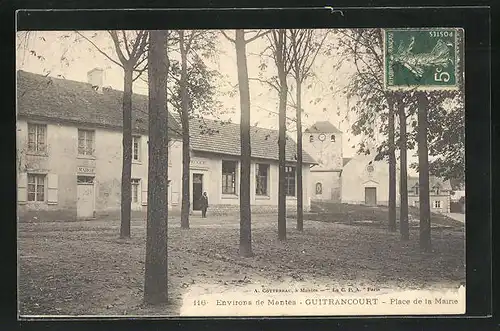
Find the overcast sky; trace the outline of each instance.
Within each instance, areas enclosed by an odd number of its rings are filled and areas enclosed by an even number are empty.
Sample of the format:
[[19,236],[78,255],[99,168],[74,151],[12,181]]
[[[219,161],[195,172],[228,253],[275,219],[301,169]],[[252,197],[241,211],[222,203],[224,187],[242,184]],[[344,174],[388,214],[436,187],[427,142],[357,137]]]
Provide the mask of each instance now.
[[[17,68],[26,71],[79,81],[87,81],[87,72],[96,67],[105,69],[104,85],[123,91],[123,70],[96,50],[91,44],[84,40],[76,41],[77,36],[75,32],[47,31],[30,33],[28,43],[18,34],[17,62]],[[349,157],[356,153],[352,146],[361,139],[350,134],[349,128],[354,118],[346,119],[348,100],[340,93],[353,69],[346,64],[338,70],[334,69],[336,57],[318,56],[312,69],[316,77],[305,84],[312,85],[312,89],[303,89],[303,107],[307,115],[303,119],[304,129],[319,121],[328,120],[343,132],[343,157]],[[220,34],[217,43],[219,49],[217,59],[207,62],[208,67],[219,71],[223,78],[218,87],[221,93],[218,97],[225,109],[234,111],[231,117],[233,122],[239,122],[239,102],[238,93],[234,98],[223,94],[237,87],[237,72],[234,45]],[[251,121],[253,125],[274,129],[278,129],[278,96],[276,91],[270,90],[268,85],[255,81],[250,81],[251,101]],[[249,78],[257,78],[259,71],[259,65],[263,58],[259,55],[268,43],[263,37],[247,45]],[[85,31],[86,36],[93,36],[93,42],[113,58],[117,58],[109,35],[103,31]],[[147,84],[139,78],[134,85],[134,93],[147,94]],[[267,76],[275,70],[273,62],[268,60]],[[294,109],[289,108],[287,116],[294,117]],[[335,36],[330,36],[328,42],[335,42]],[[228,31],[228,35],[234,35],[233,31]],[[290,132],[291,137],[296,132]]]

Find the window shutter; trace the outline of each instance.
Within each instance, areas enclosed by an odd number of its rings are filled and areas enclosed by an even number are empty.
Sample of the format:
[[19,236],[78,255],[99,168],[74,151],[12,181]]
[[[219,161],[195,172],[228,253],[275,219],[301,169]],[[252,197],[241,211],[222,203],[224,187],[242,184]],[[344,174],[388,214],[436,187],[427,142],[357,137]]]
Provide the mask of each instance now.
[[148,184],[148,180],[147,178],[140,181],[142,182],[141,188],[142,192],[141,191],[142,203],[143,206],[147,206],[147,198],[148,190],[147,186]]
[[47,177],[47,200],[48,204],[57,204],[58,202],[58,178],[57,174],[48,174]]
[[27,201],[27,173],[19,173],[18,175],[18,179],[17,188],[18,186],[17,195],[17,199],[19,204],[25,204]]

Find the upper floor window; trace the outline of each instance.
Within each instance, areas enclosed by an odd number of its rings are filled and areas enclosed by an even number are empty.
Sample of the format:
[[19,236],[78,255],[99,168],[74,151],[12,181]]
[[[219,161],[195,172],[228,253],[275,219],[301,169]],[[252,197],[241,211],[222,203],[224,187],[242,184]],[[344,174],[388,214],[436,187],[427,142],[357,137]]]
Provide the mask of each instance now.
[[80,155],[84,155],[93,156],[94,154],[94,139],[95,131],[91,130],[78,129],[78,154]]
[[45,201],[45,179],[46,175],[42,174],[28,174],[28,201],[32,201],[37,202]]
[[331,142],[335,142],[336,140],[335,134],[334,136],[332,133],[331,138]]
[[433,207],[436,208],[441,208],[441,201],[439,200],[435,200],[433,203]]
[[28,152],[46,152],[46,132],[47,126],[42,124],[36,124],[28,123]]
[[132,141],[133,139],[132,150],[132,159],[135,161],[140,161],[140,143],[141,137],[139,136],[133,136]]
[[438,185],[434,187],[435,193],[436,195],[440,195],[440,188]]
[[236,166],[237,162],[235,161],[222,161],[222,193],[225,194],[236,194]]
[[296,170],[295,172],[295,167],[291,166],[286,166],[285,169],[285,195],[288,196],[295,196],[295,180],[296,180],[295,176]]
[[269,169],[269,165],[267,164],[257,164],[256,167],[256,195],[268,195],[268,187]]
[[314,141],[314,136],[312,135],[309,136],[309,141],[312,142]]
[[419,184],[417,184],[419,183],[415,184],[414,188],[415,194],[415,195],[419,195]]

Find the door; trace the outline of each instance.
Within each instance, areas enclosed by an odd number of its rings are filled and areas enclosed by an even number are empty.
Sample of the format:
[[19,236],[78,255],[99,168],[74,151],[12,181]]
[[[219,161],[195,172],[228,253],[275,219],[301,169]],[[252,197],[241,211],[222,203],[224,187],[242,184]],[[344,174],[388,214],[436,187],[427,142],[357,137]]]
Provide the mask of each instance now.
[[366,205],[375,206],[377,205],[376,191],[376,187],[366,187],[365,190],[365,203]]
[[193,185],[192,189],[193,195],[193,210],[198,211],[196,210],[201,210],[200,201],[203,191],[203,174],[193,174]]
[[86,176],[78,176],[77,183],[77,218],[94,218],[94,177]]

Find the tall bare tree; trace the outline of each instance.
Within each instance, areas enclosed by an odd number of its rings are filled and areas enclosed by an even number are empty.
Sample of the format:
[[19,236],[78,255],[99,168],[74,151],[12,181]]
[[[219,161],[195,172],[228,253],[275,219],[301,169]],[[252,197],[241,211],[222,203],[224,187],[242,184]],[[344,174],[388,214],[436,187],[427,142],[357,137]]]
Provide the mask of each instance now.
[[[240,241],[239,252],[241,256],[248,257],[253,255],[251,241],[251,223],[250,184],[251,180],[250,176],[251,158],[250,123],[250,93],[246,49],[247,44],[261,37],[269,32],[263,31],[247,31],[240,29],[236,29],[234,38],[232,38],[224,31],[220,31],[224,36],[235,45],[237,63],[238,81],[240,100],[240,146],[241,148],[240,167]],[[250,38],[245,36],[249,34],[253,34]]]
[[168,153],[164,153],[168,147],[168,111],[165,91],[169,65],[166,52],[167,46],[167,31],[150,31],[150,44],[148,58],[149,100],[149,110],[148,191],[147,231],[144,294],[144,302],[148,304],[155,304],[166,303],[168,298],[168,290],[167,281],[168,277],[167,266],[167,233],[168,211],[167,186],[168,182]]
[[323,32],[323,36],[318,36],[317,30],[307,29],[290,29],[288,32],[290,41],[291,53],[290,63],[291,67],[291,74],[294,79],[296,88],[296,113],[297,147],[297,230],[303,231],[303,177],[302,172],[303,160],[302,137],[302,88],[305,81],[312,76],[311,69],[319,52],[321,49],[328,34],[327,30]]
[[431,222],[429,188],[429,172],[428,149],[427,135],[428,127],[428,112],[429,102],[425,92],[417,92],[418,104],[418,133],[417,137],[418,145],[418,153],[419,195],[420,219],[420,248],[424,251],[431,251]]
[[402,95],[398,95],[397,106],[397,111],[399,119],[399,140],[400,162],[400,229],[401,239],[405,241],[409,240],[409,226],[408,203],[407,167],[408,169],[407,158],[407,150],[408,146],[407,139],[407,122],[404,99]]
[[147,68],[146,64],[147,56],[148,34],[147,30],[129,31],[120,30],[122,31],[110,30],[108,33],[113,42],[115,52],[118,59],[117,61],[102,48],[98,46],[96,42],[82,33],[77,31],[78,34],[87,41],[100,53],[112,62],[122,68],[124,73],[123,114],[123,136],[122,140],[123,154],[121,184],[121,218],[120,237],[125,238],[130,238],[131,210],[131,203],[132,199],[131,192],[132,145],[132,105],[133,83]]
[[290,42],[285,28],[284,29],[272,30],[267,36],[269,43],[269,47],[277,69],[277,78],[274,79],[274,85],[279,92],[279,137],[278,141],[279,149],[279,178],[278,201],[278,236],[279,240],[286,240],[286,194],[285,190],[286,150],[286,113],[288,93],[288,85],[287,78],[291,70],[292,47],[290,47]]

